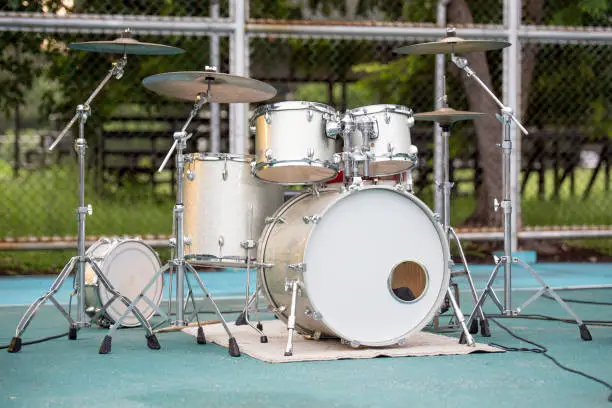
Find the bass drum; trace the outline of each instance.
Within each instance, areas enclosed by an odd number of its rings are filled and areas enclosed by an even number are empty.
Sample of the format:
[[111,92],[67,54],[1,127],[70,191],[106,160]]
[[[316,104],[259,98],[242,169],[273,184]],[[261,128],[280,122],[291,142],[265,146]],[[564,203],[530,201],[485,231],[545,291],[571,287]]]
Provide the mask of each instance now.
[[[126,297],[131,301],[140,294],[146,285],[161,268],[161,263],[157,254],[149,245],[138,239],[114,239],[102,238],[95,243],[86,251],[86,255],[90,257],[110,283],[120,294]],[[88,263],[85,269],[85,301],[86,311],[89,316],[95,315],[113,296],[99,281],[97,276]],[[145,294],[157,307],[161,303],[163,291],[163,277],[161,273]],[[107,307],[102,316],[106,317],[114,323],[120,318],[127,308],[121,300],[117,299]],[[147,303],[142,298],[136,305],[148,321],[156,311]],[[134,315],[130,313],[123,319],[122,326],[129,327],[136,327],[141,325]]]
[[260,238],[257,257],[264,266],[259,268],[259,278],[263,285],[265,295],[275,314],[286,323],[290,315],[291,293],[286,290],[286,282],[298,279],[300,286],[295,312],[296,331],[316,337],[327,335],[340,338],[354,345],[386,346],[402,342],[408,336],[424,327],[432,318],[444,299],[450,280],[449,249],[442,229],[429,208],[415,197],[397,189],[385,186],[368,186],[358,190],[335,189],[323,190],[318,194],[306,193],[294,198],[278,210]]

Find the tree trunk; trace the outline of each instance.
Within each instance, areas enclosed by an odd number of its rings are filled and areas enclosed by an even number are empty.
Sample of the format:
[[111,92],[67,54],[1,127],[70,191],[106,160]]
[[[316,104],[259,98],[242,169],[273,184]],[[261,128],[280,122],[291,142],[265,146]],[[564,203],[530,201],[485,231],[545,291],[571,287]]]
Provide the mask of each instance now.
[[[494,116],[500,111],[492,99],[472,78],[468,78],[463,72],[455,68],[451,72],[460,75],[465,92],[466,91],[470,111],[488,113],[487,117],[474,121],[480,159],[480,165],[483,171],[483,182],[481,187],[477,192],[477,199],[475,211],[468,220],[467,224],[489,226],[500,226],[502,218],[502,211],[495,212],[493,208],[493,198],[502,199],[502,151],[495,146],[502,141],[502,133],[501,123]],[[533,77],[538,50],[538,46],[534,44],[526,44],[523,49],[521,73],[521,117],[524,118],[527,111],[529,94]],[[473,18],[469,6],[465,0],[451,0],[448,9],[448,16],[449,22],[468,25],[473,23]],[[485,84],[492,90],[491,77],[485,53],[472,53],[467,56],[469,65]],[[530,22],[537,24],[542,22],[544,0],[531,0],[526,2],[525,9]]]
[[[496,104],[481,86],[472,78],[467,78],[464,72],[457,69],[452,69],[452,73],[460,75],[469,105],[469,110],[486,113],[487,116],[474,121],[474,127],[477,138],[476,142],[478,147],[480,165],[483,171],[482,184],[478,191],[475,211],[468,220],[467,224],[486,226],[501,226],[502,211],[495,212],[493,206],[493,198],[501,199],[502,189],[502,171],[501,150],[497,148],[496,144],[501,143],[501,136],[502,132],[501,123],[496,119],[495,115],[499,110]],[[452,0],[449,5],[448,12],[449,22],[460,24],[472,24],[473,20],[471,12],[465,0]],[[491,77],[485,54],[481,52],[466,55],[470,67],[487,86],[492,89]],[[459,29],[458,36],[461,37]]]

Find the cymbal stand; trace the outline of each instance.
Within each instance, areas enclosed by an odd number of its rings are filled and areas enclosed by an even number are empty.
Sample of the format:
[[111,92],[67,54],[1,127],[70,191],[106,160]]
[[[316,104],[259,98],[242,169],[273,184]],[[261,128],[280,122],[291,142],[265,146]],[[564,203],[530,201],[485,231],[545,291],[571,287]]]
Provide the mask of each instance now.
[[[511,226],[512,204],[510,193],[511,159],[512,143],[510,133],[511,122],[515,123],[520,130],[527,136],[528,132],[514,116],[512,108],[504,105],[474,72],[468,65],[467,59],[455,56],[453,52],[450,59],[457,67],[465,72],[468,78],[473,78],[495,102],[500,107],[501,115],[497,115],[503,126],[503,136],[501,146],[503,153],[502,171],[503,185],[503,199],[500,205],[496,204],[496,209],[500,206],[504,212],[504,255],[496,260],[496,264],[474,309],[468,320],[468,324],[473,321],[475,315],[488,296],[498,308],[503,315],[510,317],[516,317],[529,305],[545,293],[555,299],[559,304],[576,322],[579,328],[581,338],[586,341],[591,340],[591,335],[587,327],[577,314],[570,308],[542,278],[535,270],[517,257],[512,256]],[[512,309],[512,265],[516,263],[526,269],[538,282],[542,287],[519,307]],[[502,265],[504,269],[504,305],[500,301],[492,287],[494,281]]]
[[[450,221],[450,213],[451,193],[454,183],[450,182],[449,166],[450,160],[449,147],[450,131],[451,123],[440,123],[442,130],[442,151],[443,155],[442,159],[443,165],[443,181],[436,183],[438,188],[442,191],[443,200],[441,222],[443,228],[446,234],[447,240],[450,246],[452,239],[456,243],[464,270],[460,272],[452,272],[450,276],[462,274],[466,276],[474,301],[478,302],[478,296],[461,243],[458,236],[452,227]],[[490,337],[490,331],[488,322],[480,306],[479,305],[476,309],[480,320],[481,334],[485,337]],[[478,322],[475,318],[469,328],[469,332],[473,334],[478,332]],[[449,288],[449,294],[452,289]]]
[[[85,123],[91,114],[90,104],[105,85],[113,77],[120,79],[123,75],[127,61],[127,56],[125,52],[121,59],[113,63],[111,68],[106,76],[83,104],[77,106],[76,113],[49,148],[51,151],[67,133],[77,120],[79,120],[79,135],[75,143],[75,149],[77,153],[79,170],[78,177],[78,193],[79,205],[76,210],[78,223],[77,250],[77,255],[69,260],[51,286],[50,290],[31,304],[18,324],[15,337],[13,337],[8,348],[8,352],[15,353],[21,350],[22,343],[21,336],[28,326],[40,308],[49,300],[62,314],[68,321],[70,325],[68,339],[77,340],[77,329],[91,326],[85,312],[85,297],[84,293],[86,264],[89,264],[101,283],[113,296],[101,309],[99,314],[117,299],[127,306],[132,302],[114,288],[93,260],[86,255],[85,242],[85,217],[92,214],[92,205],[85,205],[85,153],[87,146],[84,134]],[[77,297],[77,313],[76,320],[72,318],[54,297],[70,274],[74,270],[76,265],[75,289]],[[147,343],[150,348],[155,348],[154,338],[149,324],[138,308],[134,307],[130,310],[144,327],[146,331]]]
[[[175,257],[160,269],[151,279],[120,318],[109,330],[100,347],[100,354],[110,353],[112,338],[122,321],[141,298],[155,310],[164,319],[156,328],[167,322],[174,327],[182,327],[187,325],[184,315],[185,306],[185,288],[183,284],[187,283],[189,291],[189,296],[194,304],[190,282],[186,272],[191,272],[200,288],[211,302],[220,321],[229,337],[229,354],[233,357],[240,357],[240,351],[236,340],[230,331],[226,322],[208,290],[193,267],[185,258],[185,245],[191,243],[184,235],[184,216],[183,193],[184,163],[184,156],[183,152],[186,148],[186,142],[192,135],[186,133],[186,129],[199,112],[202,106],[207,103],[211,95],[210,91],[211,79],[208,79],[208,91],[198,94],[189,117],[181,130],[173,134],[174,142],[158,171],[162,171],[176,149],[176,178],[177,188],[175,205],[173,211],[176,234],[170,244],[176,248]],[[168,315],[162,312],[152,300],[145,295],[150,287],[163,273],[172,268],[176,268],[176,320],[172,321]],[[204,333],[199,319],[195,313],[198,325],[197,344],[206,344]]]

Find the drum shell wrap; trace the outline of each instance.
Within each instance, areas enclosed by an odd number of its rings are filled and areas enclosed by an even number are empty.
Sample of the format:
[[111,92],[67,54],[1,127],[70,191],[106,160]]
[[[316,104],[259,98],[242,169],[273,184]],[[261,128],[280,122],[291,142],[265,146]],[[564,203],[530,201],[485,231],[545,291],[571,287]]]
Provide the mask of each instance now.
[[[319,103],[299,101],[288,101],[261,107],[254,113],[251,122],[255,129],[256,157],[256,175],[262,179],[285,184],[305,184],[324,181],[334,178],[337,173],[337,165],[332,163],[333,156],[336,151],[336,140],[327,137],[325,127],[327,120],[335,116],[336,112],[329,106]],[[266,156],[267,152],[271,155],[271,159]]]
[[187,254],[207,255],[219,258],[226,257],[246,258],[246,251],[240,244],[247,239],[257,240],[263,230],[266,216],[270,216],[283,204],[283,186],[262,182],[251,175],[250,156],[233,155],[226,160],[220,155],[195,154],[186,156],[186,172],[193,174],[193,181],[188,176],[184,186],[185,235],[191,239],[191,245],[185,247]]
[[[259,268],[259,276],[266,298],[279,318],[286,322],[290,312],[291,293],[285,290],[287,280],[296,279],[301,282],[301,290],[296,302],[296,329],[303,334],[314,334],[320,332],[365,346],[385,346],[397,343],[429,322],[444,299],[450,278],[448,245],[445,240],[443,231],[427,207],[413,196],[386,186],[370,186],[354,192],[332,189],[322,190],[319,195],[305,194],[294,198],[277,211],[274,217],[282,220],[266,227],[258,244],[258,259],[265,264],[274,265]],[[428,280],[423,296],[412,303],[396,300],[388,286],[389,276],[394,267],[408,260],[424,265]],[[370,203],[389,201],[390,214],[383,213],[368,220],[368,214],[350,211],[356,208],[357,199]],[[321,215],[319,222],[304,221],[313,215]],[[397,208],[409,209],[414,215],[398,213]],[[340,221],[348,224],[346,229],[337,227]],[[338,219],[330,225],[326,218]],[[293,265],[301,265],[304,269],[303,273]],[[329,236],[335,231],[337,235],[330,241]],[[401,236],[406,231],[405,247]],[[393,226],[392,231],[385,232],[387,226]],[[380,222],[380,228],[367,226],[371,222],[374,227]],[[330,242],[336,242],[339,248],[334,247]],[[364,246],[358,245],[363,238]],[[404,220],[399,217],[414,218]]]

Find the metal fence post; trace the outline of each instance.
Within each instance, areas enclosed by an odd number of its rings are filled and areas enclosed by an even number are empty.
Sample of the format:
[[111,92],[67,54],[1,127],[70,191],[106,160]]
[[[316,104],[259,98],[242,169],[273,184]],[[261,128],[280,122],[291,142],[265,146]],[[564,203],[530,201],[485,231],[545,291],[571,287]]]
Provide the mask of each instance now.
[[[503,96],[504,104],[512,108],[516,116],[519,121],[521,112],[520,103],[521,81],[520,82],[521,62],[520,57],[522,49],[518,34],[521,23],[521,13],[522,1],[512,0],[504,0],[504,24],[507,28],[508,32],[508,40],[512,45],[503,50]],[[511,219],[511,246],[515,251],[518,246],[518,242],[519,222],[521,215],[519,183],[521,166],[520,141],[522,137],[513,123],[511,126],[511,139],[513,147],[511,154],[510,196],[513,208]]]
[[[207,149],[208,150],[214,153],[220,152],[220,107],[219,103],[210,103],[210,144]],[[218,72],[221,72],[220,61],[220,44],[219,35],[215,33],[210,35],[211,65],[217,68]],[[212,0],[210,8],[211,19],[219,19],[219,0]]]
[[[234,31],[230,38],[230,73],[234,75],[244,76],[248,76],[247,55],[248,48],[246,34],[246,9],[245,2],[249,0],[232,0],[232,8],[234,11],[233,16],[235,24]],[[229,134],[230,144],[229,149],[231,153],[244,154],[247,150],[247,124],[248,104],[244,103],[235,103],[229,105],[230,119],[230,125]]]

